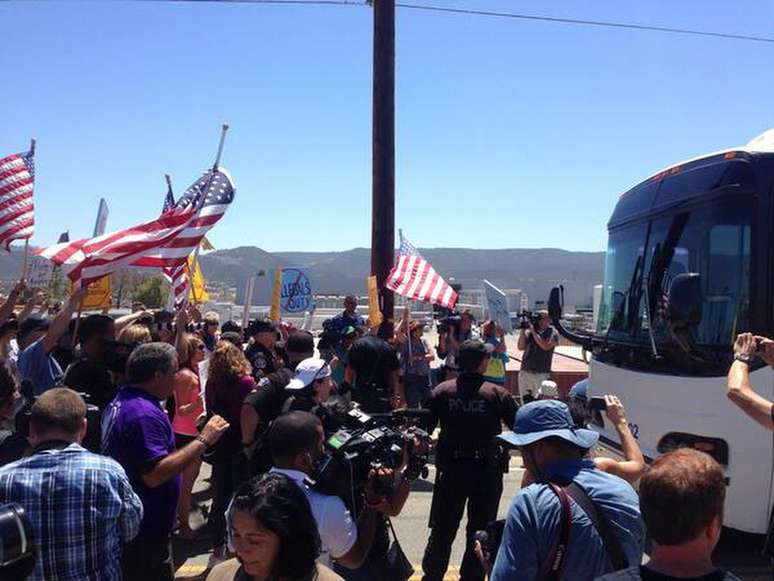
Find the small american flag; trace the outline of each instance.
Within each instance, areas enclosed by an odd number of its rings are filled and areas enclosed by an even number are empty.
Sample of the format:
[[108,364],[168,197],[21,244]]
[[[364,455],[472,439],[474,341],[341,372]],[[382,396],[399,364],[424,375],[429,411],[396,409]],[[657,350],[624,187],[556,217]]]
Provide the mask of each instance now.
[[391,271],[385,283],[385,287],[409,299],[427,301],[444,306],[448,308],[453,308],[457,301],[458,295],[446,281],[436,272],[432,266],[400,232],[400,245],[397,262]]
[[33,235],[34,227],[34,216],[33,191],[35,174],[34,169],[34,151],[30,150],[26,153],[11,155],[0,160],[0,242],[8,248],[13,240],[22,239],[28,239]]
[[39,253],[60,266],[73,282],[80,279],[85,285],[128,265],[157,268],[174,267],[185,264],[188,256],[198,245],[203,237],[222,216],[234,198],[235,188],[229,175],[224,169],[214,169],[207,172],[187,190],[174,206],[155,220],[124,230],[64,244],[57,244]]

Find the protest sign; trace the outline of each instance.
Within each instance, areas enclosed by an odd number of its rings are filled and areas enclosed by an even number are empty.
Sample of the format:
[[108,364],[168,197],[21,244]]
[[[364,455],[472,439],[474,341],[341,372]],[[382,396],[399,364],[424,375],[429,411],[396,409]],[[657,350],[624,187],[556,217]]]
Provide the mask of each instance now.
[[282,285],[282,269],[275,269],[274,280],[272,295],[272,299],[269,318],[275,322],[279,322],[281,318],[280,311],[280,297]]
[[308,268],[289,267],[291,268],[282,268],[280,304],[282,314],[298,314],[313,310],[314,306],[313,299],[313,292]]
[[369,309],[368,326],[371,328],[377,328],[383,321],[383,316],[380,309],[379,300],[377,278],[376,276],[369,276],[367,280],[368,291]]
[[[111,308],[112,290],[111,276],[107,275],[89,284],[88,293],[84,299],[81,308],[86,311],[103,310]],[[75,288],[71,281],[70,286],[70,295],[74,292]]]
[[505,333],[510,333],[512,330],[511,322],[505,293],[486,280],[483,280],[486,296],[489,315],[490,320],[499,322],[502,328]]
[[53,276],[54,264],[50,260],[37,256],[31,258],[27,274],[27,285],[31,288],[47,288],[51,282]]

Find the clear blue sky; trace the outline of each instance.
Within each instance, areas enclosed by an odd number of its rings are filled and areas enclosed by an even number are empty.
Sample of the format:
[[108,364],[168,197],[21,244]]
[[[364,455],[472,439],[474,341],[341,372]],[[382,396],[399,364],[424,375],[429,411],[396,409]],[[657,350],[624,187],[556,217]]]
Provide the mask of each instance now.
[[[371,153],[371,10],[366,7],[320,7],[128,2],[12,2],[0,2],[0,155],[25,149],[31,135],[38,138],[35,245],[51,244],[65,228],[74,236],[90,235],[100,196],[107,197],[111,213],[107,229],[119,229],[157,216],[165,190],[163,173],[171,172],[179,194],[213,161],[221,121],[231,123],[223,164],[236,179],[237,200],[210,237],[218,248],[252,244],[268,250],[339,250],[370,245]],[[396,223],[416,246],[515,247],[556,247],[579,250],[604,249],[605,225],[619,193],[663,166],[707,152],[744,143],[774,124],[774,44],[402,10],[397,15]],[[424,3],[566,17],[611,20],[771,36],[774,8],[772,1],[658,0],[634,3],[609,1],[415,0]]]

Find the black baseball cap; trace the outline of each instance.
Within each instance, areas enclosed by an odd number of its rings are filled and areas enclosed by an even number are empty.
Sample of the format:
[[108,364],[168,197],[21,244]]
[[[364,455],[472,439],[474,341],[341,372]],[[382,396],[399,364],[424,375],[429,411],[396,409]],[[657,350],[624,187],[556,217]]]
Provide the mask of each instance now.
[[494,350],[494,346],[479,339],[471,339],[463,342],[460,346],[458,359],[460,369],[468,371],[474,371],[481,362],[484,357],[488,357]]
[[304,331],[294,331],[289,335],[285,345],[285,351],[289,353],[295,353],[299,354],[310,353],[314,351],[314,339],[311,333]]
[[247,329],[247,333],[249,336],[253,336],[259,333],[265,332],[272,333],[277,333],[277,328],[274,322],[270,320],[266,319],[256,319],[249,322]]
[[231,320],[226,320],[221,326],[221,333],[227,333],[229,332],[241,334],[242,330],[241,325],[237,321]]

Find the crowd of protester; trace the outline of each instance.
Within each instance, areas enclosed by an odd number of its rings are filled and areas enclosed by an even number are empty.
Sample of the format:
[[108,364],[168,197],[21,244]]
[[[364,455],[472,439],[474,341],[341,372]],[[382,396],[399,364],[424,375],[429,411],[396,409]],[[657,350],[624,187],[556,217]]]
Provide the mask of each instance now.
[[[371,415],[404,409],[423,410],[422,427],[436,433],[434,494],[423,566],[425,581],[442,580],[448,567],[452,543],[467,505],[466,549],[460,572],[463,581],[521,579],[736,579],[713,565],[710,557],[721,532],[725,486],[723,470],[709,455],[687,448],[665,454],[648,467],[629,427],[621,400],[605,395],[605,415],[620,437],[623,460],[594,456],[598,433],[587,429],[550,384],[550,360],[559,339],[546,314],[519,333],[518,347],[525,355],[519,379],[534,397],[518,399],[505,388],[509,356],[503,330],[495,320],[478,325],[469,310],[446,319],[433,346],[424,335],[424,325],[406,313],[388,341],[369,331],[353,296],[346,297],[344,312],[326,322],[316,343],[313,334],[261,318],[245,327],[189,305],[175,312],[151,312],[136,303],[131,314],[117,318],[100,313],[74,317],[86,289],[74,292],[64,304],[49,307],[40,292],[18,305],[25,288],[21,281],[0,307],[0,503],[18,502],[30,520],[36,547],[30,562],[30,580],[97,579],[162,580],[174,578],[173,534],[185,542],[205,535],[191,526],[192,492],[204,461],[211,465],[212,504],[205,534],[212,544],[208,579],[274,581],[407,579],[390,520],[400,514],[410,494],[410,459],[422,446],[409,435],[398,465],[372,467],[360,499],[345,499],[316,490],[313,479],[327,442],[353,407]],[[756,422],[774,429],[774,408],[751,388],[748,368],[756,357],[774,366],[774,341],[742,333],[736,343],[728,381],[728,397]],[[478,534],[495,521],[512,450],[519,450],[525,469],[521,491],[512,499],[499,547],[486,544]],[[649,563],[641,565],[647,537],[652,544]]]

